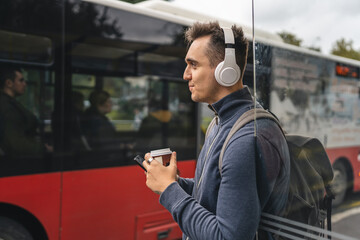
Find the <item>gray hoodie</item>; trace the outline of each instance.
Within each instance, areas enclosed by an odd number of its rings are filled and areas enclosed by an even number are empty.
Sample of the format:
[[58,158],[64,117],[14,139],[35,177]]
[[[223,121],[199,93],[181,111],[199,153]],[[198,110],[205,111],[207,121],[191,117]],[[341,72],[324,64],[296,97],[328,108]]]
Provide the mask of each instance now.
[[[250,122],[238,131],[229,142],[223,157],[222,175],[220,175],[218,162],[221,149],[226,137],[236,120],[245,112],[254,106],[249,89],[246,87],[225,97],[211,106],[218,118],[218,123],[208,135],[198,159],[194,179],[188,179],[180,178],[178,182],[173,183],[160,195],[160,203],[171,213],[183,232],[183,239],[198,239],[211,240],[218,239],[241,240],[254,239],[262,211],[274,214],[281,214],[287,199],[290,170],[288,149],[283,135],[276,123],[268,119],[261,119],[257,121],[257,138],[254,137],[254,122]],[[272,239],[267,233],[261,233],[262,239]]]

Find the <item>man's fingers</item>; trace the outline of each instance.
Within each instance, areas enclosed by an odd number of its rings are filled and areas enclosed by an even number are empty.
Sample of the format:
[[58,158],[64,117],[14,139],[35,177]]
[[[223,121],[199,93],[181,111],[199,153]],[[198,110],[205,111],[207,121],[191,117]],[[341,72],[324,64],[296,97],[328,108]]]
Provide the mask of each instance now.
[[151,156],[150,157],[150,153],[146,153],[144,157],[144,159],[145,159],[142,163],[146,170],[148,170],[149,165],[148,160]]
[[148,171],[148,169],[152,163],[153,167],[154,165],[156,166],[161,163],[159,163],[159,162],[154,159],[149,162],[149,160],[151,157],[150,153],[146,153],[148,154],[145,154],[145,161],[143,161],[144,168],[145,167]]
[[145,169],[148,170],[149,164],[147,160],[144,160],[142,163]]
[[170,161],[170,165],[172,166],[176,166],[177,162],[176,157],[176,152],[172,152]]
[[146,153],[144,157],[145,160],[147,160],[151,157],[150,153]]

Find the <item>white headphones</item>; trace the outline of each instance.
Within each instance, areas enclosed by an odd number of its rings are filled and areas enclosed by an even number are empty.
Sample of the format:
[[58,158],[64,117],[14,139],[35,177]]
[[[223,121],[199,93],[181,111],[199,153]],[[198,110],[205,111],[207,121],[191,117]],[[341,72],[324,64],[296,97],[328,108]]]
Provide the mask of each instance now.
[[236,63],[235,50],[235,42],[233,33],[232,29],[223,27],[224,36],[225,40],[225,56],[224,61],[220,62],[217,66],[215,70],[215,77],[218,83],[223,86],[227,87],[232,86],[236,84],[240,78],[241,74],[241,71],[239,67]]

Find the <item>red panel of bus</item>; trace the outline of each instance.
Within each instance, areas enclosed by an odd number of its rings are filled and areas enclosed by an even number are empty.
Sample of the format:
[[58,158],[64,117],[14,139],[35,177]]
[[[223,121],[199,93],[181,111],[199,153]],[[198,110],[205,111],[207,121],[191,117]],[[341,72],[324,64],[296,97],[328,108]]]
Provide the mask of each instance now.
[[61,173],[49,173],[47,174],[39,174],[0,178],[0,204],[9,204],[23,212],[29,213],[29,214],[34,216],[42,225],[44,227],[49,239],[59,239],[60,220],[59,216],[60,212]]
[[[161,235],[166,239],[181,238],[181,232],[169,213],[160,205],[158,200],[159,196],[154,193],[145,186],[145,176],[143,170],[136,165],[136,166],[74,171],[65,172],[63,176],[62,224],[62,239],[154,239],[154,236]],[[195,165],[195,161],[182,161],[178,163],[182,176],[189,177],[193,176]]]

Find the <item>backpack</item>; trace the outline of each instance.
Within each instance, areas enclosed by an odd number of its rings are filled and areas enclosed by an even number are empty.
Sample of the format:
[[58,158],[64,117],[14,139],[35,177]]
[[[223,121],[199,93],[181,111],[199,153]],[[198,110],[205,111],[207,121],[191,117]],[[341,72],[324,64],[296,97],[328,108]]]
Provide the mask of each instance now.
[[[222,159],[228,143],[232,136],[244,125],[254,120],[254,115],[256,110],[256,119],[267,118],[275,121],[282,131],[284,135],[289,149],[290,159],[290,179],[288,199],[285,208],[284,213],[281,217],[266,213],[262,213],[259,229],[273,233],[279,239],[305,239],[323,239],[326,234],[330,240],[331,232],[331,216],[332,200],[334,196],[331,190],[331,182],[333,178],[333,170],[329,159],[321,142],[315,138],[298,135],[291,135],[284,132],[276,116],[266,110],[259,108],[247,110],[235,123],[229,133],[223,145],[219,159],[219,166],[220,176],[222,173]],[[214,118],[207,129],[206,138],[214,124]],[[328,231],[325,230],[325,219],[327,219],[327,227]]]

